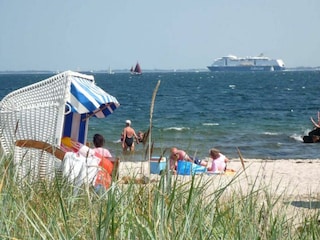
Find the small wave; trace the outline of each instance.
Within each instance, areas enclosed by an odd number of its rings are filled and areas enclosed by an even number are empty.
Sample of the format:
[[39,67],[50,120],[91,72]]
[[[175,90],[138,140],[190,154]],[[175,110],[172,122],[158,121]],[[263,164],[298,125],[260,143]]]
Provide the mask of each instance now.
[[262,134],[267,135],[275,136],[280,134],[279,133],[271,132],[265,132]]
[[304,131],[304,135],[308,135],[309,132],[313,130],[311,129],[307,129],[305,130]]
[[220,124],[218,123],[204,123],[201,125],[206,126],[217,126]]
[[168,127],[170,128],[165,128],[164,131],[168,131],[172,130],[179,131],[188,130],[191,128],[185,127]]
[[303,142],[303,140],[302,136],[297,134],[294,134],[289,137],[299,142]]

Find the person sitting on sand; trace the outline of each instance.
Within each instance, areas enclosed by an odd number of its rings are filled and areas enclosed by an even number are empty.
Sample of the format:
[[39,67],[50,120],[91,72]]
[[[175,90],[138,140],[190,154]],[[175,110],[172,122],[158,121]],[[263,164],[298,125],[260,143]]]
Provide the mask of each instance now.
[[99,162],[100,169],[97,174],[94,188],[97,193],[103,193],[106,189],[106,185],[110,185],[111,183],[111,176],[107,174],[107,170],[109,169],[113,169],[114,162],[111,154],[109,150],[108,149],[103,147],[105,143],[105,140],[103,136],[99,134],[95,134],[93,137],[93,141],[94,147],[93,149],[95,153],[98,153],[101,157],[100,164]]
[[130,120],[126,120],[126,126],[123,130],[123,136],[122,145],[123,151],[127,151],[129,147],[130,151],[134,151],[134,147],[135,147],[134,143],[134,139],[135,139],[137,144],[139,143],[138,138],[138,137],[135,132],[135,131],[131,126],[131,122]]
[[188,161],[199,165],[203,165],[203,161],[197,158],[190,157],[185,151],[175,148],[177,147],[172,147],[174,148],[171,148],[170,161],[170,169],[175,172],[177,168],[178,161]]
[[[209,160],[207,164],[207,170],[211,172],[225,172],[227,166],[227,162],[230,160],[217,149],[216,148],[212,148],[209,152],[210,162]],[[211,161],[212,160],[212,163]],[[211,162],[211,165],[210,163]]]
[[99,134],[95,134],[93,137],[93,142],[94,146],[93,150],[98,153],[102,156],[106,158],[112,158],[112,156],[109,150],[103,147],[105,143],[105,140],[103,136]]

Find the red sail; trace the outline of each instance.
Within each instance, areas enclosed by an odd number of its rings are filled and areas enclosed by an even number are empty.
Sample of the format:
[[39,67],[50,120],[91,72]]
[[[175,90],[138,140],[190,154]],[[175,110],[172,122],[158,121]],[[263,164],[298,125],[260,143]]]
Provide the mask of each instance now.
[[142,73],[141,67],[140,67],[139,63],[137,63],[134,70],[135,73]]

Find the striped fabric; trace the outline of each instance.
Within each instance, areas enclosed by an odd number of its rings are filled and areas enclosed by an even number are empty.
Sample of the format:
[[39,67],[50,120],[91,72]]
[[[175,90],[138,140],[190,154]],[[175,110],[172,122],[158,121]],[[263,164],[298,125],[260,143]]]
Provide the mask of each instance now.
[[69,137],[74,140],[83,144],[87,143],[86,142],[87,133],[88,127],[88,121],[86,121],[86,118],[85,114],[80,114],[72,112],[66,115],[65,116],[63,134],[64,137]]
[[120,105],[116,98],[110,95],[96,85],[93,79],[83,78],[81,76],[73,75],[69,75],[70,80],[71,78],[70,91],[66,100],[66,109],[63,132],[63,137],[69,137],[78,142],[85,144],[87,135],[88,127],[88,121],[90,117],[104,118],[113,113],[116,108],[120,106]]
[[89,80],[80,78],[75,76],[71,76],[71,86],[69,98],[67,100],[67,104],[68,102],[67,108],[70,107],[72,112],[83,114],[85,113],[88,114],[88,117],[94,116],[98,118],[102,118],[106,117],[110,114],[117,108],[120,106],[116,98],[112,96],[107,93],[102,89],[96,86],[94,82]]

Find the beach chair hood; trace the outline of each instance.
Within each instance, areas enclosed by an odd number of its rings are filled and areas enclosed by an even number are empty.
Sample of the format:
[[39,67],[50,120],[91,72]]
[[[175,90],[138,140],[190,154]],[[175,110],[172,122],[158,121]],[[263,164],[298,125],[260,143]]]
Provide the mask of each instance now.
[[85,114],[86,113],[88,117],[94,116],[99,118],[103,118],[114,112],[113,111],[120,105],[115,97],[107,93],[102,89],[100,87],[96,86],[94,81],[85,79],[75,76],[71,76],[70,94],[68,96],[66,100],[67,101],[66,106],[66,111],[73,112],[81,114]]

